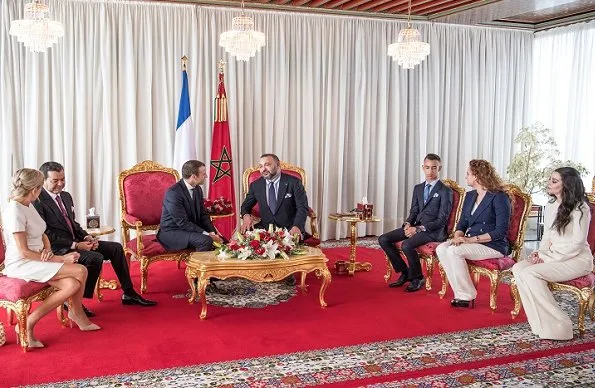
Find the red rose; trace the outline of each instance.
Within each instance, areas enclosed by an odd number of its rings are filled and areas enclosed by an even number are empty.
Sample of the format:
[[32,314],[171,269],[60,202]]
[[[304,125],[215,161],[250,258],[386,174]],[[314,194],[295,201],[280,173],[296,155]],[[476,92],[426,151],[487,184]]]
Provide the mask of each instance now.
[[254,249],[258,248],[259,246],[260,248],[260,242],[256,240],[252,240],[251,242],[250,240],[250,247],[252,247]]
[[233,243],[229,245],[229,248],[235,251],[236,251],[240,250],[241,246],[236,243]]
[[263,256],[266,251],[267,250],[263,247],[258,247],[260,248],[255,249],[255,254]]

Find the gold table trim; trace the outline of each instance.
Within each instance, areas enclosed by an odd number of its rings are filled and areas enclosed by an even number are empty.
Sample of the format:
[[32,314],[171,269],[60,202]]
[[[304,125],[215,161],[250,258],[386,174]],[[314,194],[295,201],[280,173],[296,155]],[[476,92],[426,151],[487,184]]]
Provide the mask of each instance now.
[[104,227],[97,228],[93,228],[85,229],[86,232],[90,235],[94,237],[98,237],[103,235],[107,235],[115,232],[115,228],[111,226],[102,226]]
[[323,297],[332,279],[331,274],[327,267],[328,258],[317,248],[308,247],[308,252],[303,255],[294,255],[287,259],[263,260],[241,260],[233,259],[223,260],[217,258],[214,251],[206,252],[194,252],[187,261],[185,274],[192,293],[188,301],[191,305],[199,299],[202,305],[199,319],[206,319],[207,312],[206,287],[210,278],[226,279],[232,277],[239,277],[261,283],[265,283],[279,281],[295,273],[301,272],[301,280],[300,287],[305,294],[306,289],[305,280],[307,273],[314,272],[317,277],[323,279],[319,294],[319,302],[322,308],[328,306]]
[[351,216],[335,214],[331,214],[327,217],[332,220],[345,222],[349,223],[350,229],[350,253],[348,265],[348,275],[354,276],[355,272],[364,271],[369,272],[372,268],[372,264],[368,262],[357,262],[356,258],[357,236],[357,223],[366,223],[379,222],[382,220],[377,217],[373,217],[366,219],[361,219],[356,216]]

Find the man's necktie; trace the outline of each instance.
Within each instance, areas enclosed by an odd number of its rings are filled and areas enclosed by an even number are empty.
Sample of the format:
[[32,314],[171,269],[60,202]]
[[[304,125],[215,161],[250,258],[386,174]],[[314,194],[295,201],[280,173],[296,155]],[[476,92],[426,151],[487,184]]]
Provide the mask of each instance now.
[[57,195],[56,198],[57,203],[60,210],[70,230],[73,237],[74,237],[74,232],[72,223],[69,217],[68,216],[66,209],[60,195]]
[[272,181],[270,184],[269,182],[268,197],[268,204],[271,211],[274,214],[276,210],[277,206],[277,201],[274,184]]
[[426,184],[424,191],[423,198],[424,196],[424,204],[427,203],[431,189],[431,185],[430,184]]

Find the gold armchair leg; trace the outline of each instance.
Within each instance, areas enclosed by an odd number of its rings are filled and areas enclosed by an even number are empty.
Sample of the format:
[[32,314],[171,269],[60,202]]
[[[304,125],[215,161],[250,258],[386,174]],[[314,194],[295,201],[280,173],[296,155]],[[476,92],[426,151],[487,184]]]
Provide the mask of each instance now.
[[439,291],[439,295],[440,299],[443,299],[446,293],[448,285],[448,280],[446,276],[446,274],[441,264],[439,262],[439,271],[441,279],[441,290]]
[[27,329],[27,317],[32,303],[28,303],[22,300],[18,300],[16,303],[16,311],[17,320],[19,328],[18,336],[18,340],[21,345],[23,352],[27,352],[28,348]]
[[496,274],[490,273],[490,306],[491,310],[495,312],[497,308],[497,293],[499,285],[499,280],[500,282],[499,276]]
[[432,257],[433,256],[424,256],[422,257],[426,265],[426,282],[425,287],[428,292],[432,289],[432,281],[434,269],[434,261]]
[[392,274],[392,269],[390,261],[389,261],[387,256],[385,254],[386,266],[386,273],[384,276],[385,283],[389,283],[388,282]]
[[103,294],[102,294],[100,285],[102,276],[102,270],[99,275],[98,279],[96,283],[95,290],[97,297],[100,302],[103,301]]
[[149,261],[144,256],[140,258],[140,262],[141,282],[141,288],[140,290],[141,294],[145,293],[147,288],[148,269]]
[[595,292],[591,291],[591,294],[589,298],[589,306],[588,304],[589,314],[592,321],[595,321]]
[[515,319],[518,315],[520,311],[521,305],[520,295],[514,279],[514,278],[511,279],[510,290],[511,296],[514,302],[514,306],[512,312],[511,310],[511,315],[512,319]]

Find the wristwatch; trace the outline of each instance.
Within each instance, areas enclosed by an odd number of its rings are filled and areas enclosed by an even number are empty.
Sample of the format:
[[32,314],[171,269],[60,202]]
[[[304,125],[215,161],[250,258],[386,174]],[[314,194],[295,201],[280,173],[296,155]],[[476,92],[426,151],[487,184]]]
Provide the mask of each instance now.
[[422,225],[418,226],[416,228],[417,233],[418,232],[422,232],[426,231],[426,228]]

